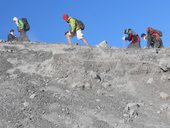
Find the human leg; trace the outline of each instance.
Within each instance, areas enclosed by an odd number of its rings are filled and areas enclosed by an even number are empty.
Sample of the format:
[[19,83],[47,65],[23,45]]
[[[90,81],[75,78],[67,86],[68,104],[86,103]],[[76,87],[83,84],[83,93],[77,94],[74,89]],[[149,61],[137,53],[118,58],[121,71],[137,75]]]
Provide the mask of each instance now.
[[20,33],[20,35],[18,39],[20,41],[29,41],[28,37],[27,36],[25,31],[23,30],[21,30]]
[[69,44],[70,46],[72,43],[71,38],[71,34],[68,32],[65,34]]
[[154,48],[160,48],[161,47],[161,43],[160,40],[156,40],[158,41],[155,41],[154,46]]
[[82,38],[82,40],[86,46],[90,47],[86,39],[84,38]]
[[90,47],[86,39],[85,39],[83,34],[81,30],[78,30],[76,33],[78,40],[82,40],[85,45],[89,47]]

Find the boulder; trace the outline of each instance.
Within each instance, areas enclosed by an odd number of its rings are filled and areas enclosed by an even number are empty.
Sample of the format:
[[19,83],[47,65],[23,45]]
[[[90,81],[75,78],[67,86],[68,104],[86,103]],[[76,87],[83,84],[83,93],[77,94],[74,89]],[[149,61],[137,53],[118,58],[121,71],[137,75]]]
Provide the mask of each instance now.
[[164,92],[160,92],[160,98],[164,100],[166,100],[170,97],[169,96],[168,94]]

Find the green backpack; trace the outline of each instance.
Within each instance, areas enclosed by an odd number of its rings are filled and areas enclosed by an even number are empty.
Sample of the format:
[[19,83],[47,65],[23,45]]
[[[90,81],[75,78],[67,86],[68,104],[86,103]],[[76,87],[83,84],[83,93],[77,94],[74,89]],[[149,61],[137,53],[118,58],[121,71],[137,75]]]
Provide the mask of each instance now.
[[81,28],[79,29],[84,30],[85,28],[85,26],[83,22],[79,20],[76,19],[77,23],[77,25]]

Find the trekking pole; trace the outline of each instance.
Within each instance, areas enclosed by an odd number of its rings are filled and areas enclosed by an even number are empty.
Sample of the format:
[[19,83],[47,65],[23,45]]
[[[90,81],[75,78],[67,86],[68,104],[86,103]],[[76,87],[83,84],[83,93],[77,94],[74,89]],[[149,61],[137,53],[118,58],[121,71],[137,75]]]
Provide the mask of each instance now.
[[[123,49],[127,48],[126,47],[126,41],[124,39],[123,44]],[[123,34],[123,37],[125,37],[125,34]]]

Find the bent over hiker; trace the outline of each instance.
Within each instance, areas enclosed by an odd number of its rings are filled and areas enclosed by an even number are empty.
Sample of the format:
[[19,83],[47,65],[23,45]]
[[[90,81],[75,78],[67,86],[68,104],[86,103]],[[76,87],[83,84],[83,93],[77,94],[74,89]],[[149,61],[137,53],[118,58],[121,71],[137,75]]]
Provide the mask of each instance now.
[[156,48],[163,48],[163,43],[161,38],[162,36],[162,32],[158,30],[154,29],[150,27],[148,27],[147,30],[147,34],[143,33],[141,36],[146,42],[147,40],[147,44],[146,48],[151,48],[149,47]]
[[140,36],[139,38],[138,34],[136,34],[133,30],[129,28],[130,29],[126,29],[124,30],[124,34],[126,34],[129,36],[125,37],[125,35],[122,39],[125,41],[127,41],[127,40],[132,42],[128,45],[128,48],[141,48],[140,43]]
[[[13,20],[17,26],[19,33],[20,31],[20,37],[19,35],[18,41],[29,41],[28,36],[27,38],[26,32],[27,30],[28,32],[29,28],[28,24],[24,24],[23,20],[19,19],[16,17],[14,17]],[[24,19],[25,19],[25,18],[24,17]]]
[[77,36],[78,40],[82,40],[86,46],[90,47],[86,39],[85,39],[83,34],[82,31],[84,28],[83,29],[84,26],[81,21],[79,21],[76,19],[71,17],[67,14],[64,14],[63,17],[64,21],[66,21],[70,26],[70,30],[65,33],[67,39],[70,46],[72,44],[71,39],[71,37]]
[[9,42],[16,41],[17,41],[17,38],[14,34],[14,29],[11,29],[8,35],[8,40]]

